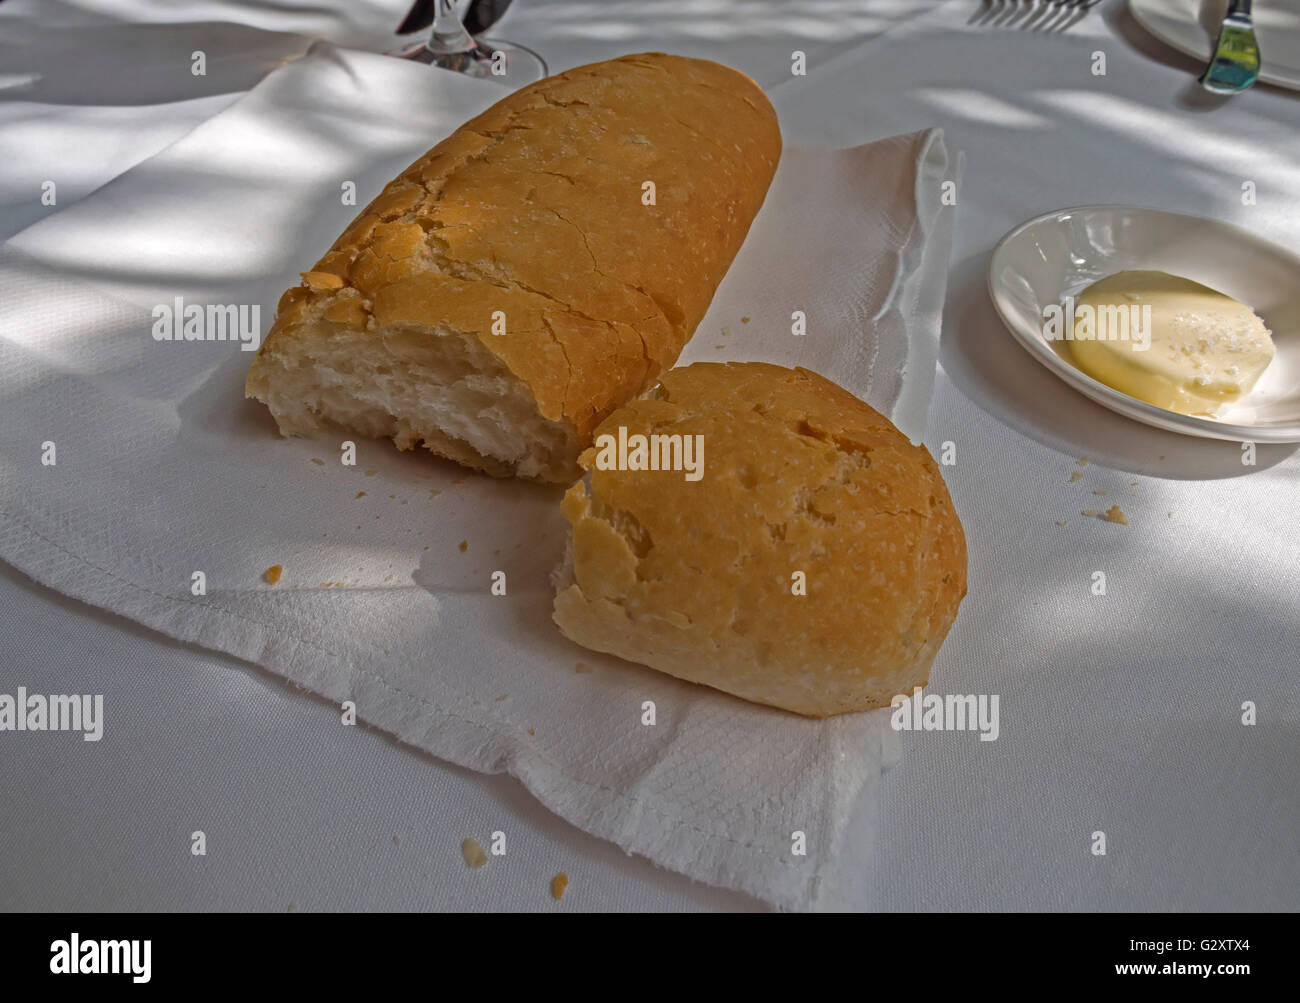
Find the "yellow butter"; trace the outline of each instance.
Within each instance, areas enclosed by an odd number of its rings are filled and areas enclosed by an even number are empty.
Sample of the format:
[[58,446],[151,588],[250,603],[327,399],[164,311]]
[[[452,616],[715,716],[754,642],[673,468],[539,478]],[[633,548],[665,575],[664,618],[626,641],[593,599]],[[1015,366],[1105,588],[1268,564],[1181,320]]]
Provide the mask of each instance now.
[[1074,363],[1085,373],[1119,391],[1162,408],[1184,414],[1212,416],[1250,391],[1273,358],[1274,348],[1269,330],[1248,306],[1207,286],[1161,271],[1134,271],[1116,273],[1091,285],[1078,297],[1069,347]]

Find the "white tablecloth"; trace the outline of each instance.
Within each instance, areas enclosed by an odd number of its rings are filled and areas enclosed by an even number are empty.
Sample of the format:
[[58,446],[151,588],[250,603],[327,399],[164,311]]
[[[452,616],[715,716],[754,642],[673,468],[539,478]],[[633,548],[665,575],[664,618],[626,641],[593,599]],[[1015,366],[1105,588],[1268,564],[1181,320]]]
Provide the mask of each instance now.
[[[982,288],[990,245],[1015,222],[1049,208],[1091,202],[1133,202],[1233,219],[1292,246],[1300,245],[1300,96],[1262,88],[1216,107],[1199,100],[1183,61],[1142,36],[1117,0],[1057,36],[967,24],[979,2],[803,4],[794,18],[778,2],[521,3],[498,31],[540,51],[555,69],[647,48],[712,57],[744,69],[770,90],[788,140],[842,145],[938,124],[969,157],[951,269],[942,361],[927,442],[954,442],[958,462],[944,470],[968,532],[971,594],[935,668],[934,691],[1001,695],[1001,737],[985,744],[968,732],[906,735],[904,760],[885,776],[883,829],[860,866],[859,904],[870,909],[1113,908],[1300,908],[1300,545],[1300,461],[1291,447],[1260,447],[1257,467],[1242,468],[1236,446],[1180,438],[1131,424],[1073,394],[1024,354],[997,324]],[[751,903],[657,870],[554,820],[508,778],[476,776],[423,757],[374,732],[336,727],[336,709],[292,692],[258,669],[156,635],[54,595],[7,568],[0,577],[0,692],[111,693],[112,726],[98,745],[64,734],[0,735],[0,908],[554,908],[545,885],[561,869],[572,879],[569,907],[604,909],[751,908]],[[82,196],[182,135],[318,36],[375,50],[387,47],[406,0],[290,5],[276,3],[8,0],[0,5],[0,234],[5,236]],[[508,831],[510,854],[475,873],[459,864],[460,839]],[[1129,513],[1127,528],[1082,518],[1099,488]],[[791,50],[808,52],[809,77],[790,79]],[[1240,180],[1257,182],[1258,207],[1240,206]],[[41,181],[58,182],[58,206],[40,205]],[[208,856],[190,856],[189,834],[208,833]],[[207,52],[208,77],[188,73],[192,51]],[[1108,596],[1089,594],[1093,570],[1107,571]],[[1244,700],[1258,704],[1258,725],[1239,723]],[[1107,832],[1107,856],[1088,852],[1095,830]],[[1094,52],[1107,53],[1107,75],[1090,74]],[[423,882],[409,882],[412,860],[424,861]]]

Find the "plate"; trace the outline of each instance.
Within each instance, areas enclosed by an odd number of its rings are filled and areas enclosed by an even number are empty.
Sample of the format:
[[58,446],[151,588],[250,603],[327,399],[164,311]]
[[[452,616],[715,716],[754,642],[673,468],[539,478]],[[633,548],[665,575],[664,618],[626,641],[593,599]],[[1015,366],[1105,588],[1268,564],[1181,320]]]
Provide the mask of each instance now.
[[[1300,442],[1300,256],[1245,229],[1219,221],[1160,210],[1116,205],[1064,208],[1024,222],[1007,233],[995,247],[989,263],[988,288],[996,310],[1014,337],[1040,362],[1075,389],[1116,412],[1149,425],[1189,435],[1238,441]],[[1069,360],[1067,342],[1045,338],[1043,307],[1059,304],[1108,274],[1131,269],[1159,270],[1191,279],[1234,297],[1254,309],[1272,333],[1277,354],[1254,388],[1217,418],[1187,416],[1160,408],[1117,391],[1082,372]]]
[[[1213,2],[1202,0],[1129,0],[1130,9],[1140,25],[1154,36],[1183,53],[1208,63],[1227,1]],[[1260,81],[1300,90],[1300,0],[1261,0],[1254,4],[1252,16],[1261,57]]]

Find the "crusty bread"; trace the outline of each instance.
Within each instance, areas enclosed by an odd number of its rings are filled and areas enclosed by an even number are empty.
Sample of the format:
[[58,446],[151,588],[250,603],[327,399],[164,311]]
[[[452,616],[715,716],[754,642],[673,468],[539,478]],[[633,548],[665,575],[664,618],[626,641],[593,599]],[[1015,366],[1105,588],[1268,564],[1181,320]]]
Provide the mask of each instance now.
[[[741,73],[712,62],[645,53],[578,68],[516,91],[460,128],[392,181],[280,304],[276,319],[248,375],[246,393],[267,403],[284,434],[313,435],[334,428],[393,440],[403,450],[418,445],[490,473],[565,482],[577,475],[576,458],[600,420],[671,366],[702,317],[764,199],[782,148],[775,114],[759,87]],[[654,205],[643,204],[644,182],[654,182]]]
[[[753,701],[816,717],[886,706],[892,697],[924,683],[966,591],[965,535],[937,466],[925,448],[912,445],[887,419],[837,385],[812,372],[758,363],[699,363],[667,372],[654,392],[613,412],[596,430],[596,443],[624,427],[628,435],[703,435],[703,478],[693,482],[677,471],[599,469],[595,447],[581,456],[590,477],[573,485],[562,504],[573,529],[566,564],[558,571],[554,618],[569,639]],[[806,595],[795,595],[795,572],[806,575]]]

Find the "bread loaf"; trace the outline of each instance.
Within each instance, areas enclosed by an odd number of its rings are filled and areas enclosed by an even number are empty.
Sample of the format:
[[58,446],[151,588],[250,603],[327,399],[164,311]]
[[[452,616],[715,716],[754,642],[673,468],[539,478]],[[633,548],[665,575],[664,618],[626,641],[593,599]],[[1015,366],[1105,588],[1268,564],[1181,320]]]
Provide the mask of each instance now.
[[277,316],[247,377],[246,394],[267,403],[283,434],[314,435],[331,429],[393,440],[403,450],[418,445],[489,473],[564,482],[577,474],[576,459],[599,421],[671,366],[703,315],[763,201],[781,150],[776,116],[759,87],[743,74],[712,62],[645,53],[577,68],[514,92],[441,142],[390,183],[280,303]]
[[651,441],[651,462],[669,457],[649,436],[697,436],[698,480],[677,469],[600,469],[625,451],[629,466],[648,464],[620,447],[582,454],[591,477],[572,486],[562,504],[573,531],[566,563],[559,571],[553,619],[575,642],[758,702],[816,717],[889,705],[891,697],[924,683],[967,589],[964,533],[937,465],[924,448],[912,445],[887,419],[834,383],[808,371],[759,363],[699,364],[667,372],[654,392],[615,411],[596,430],[596,443]]

